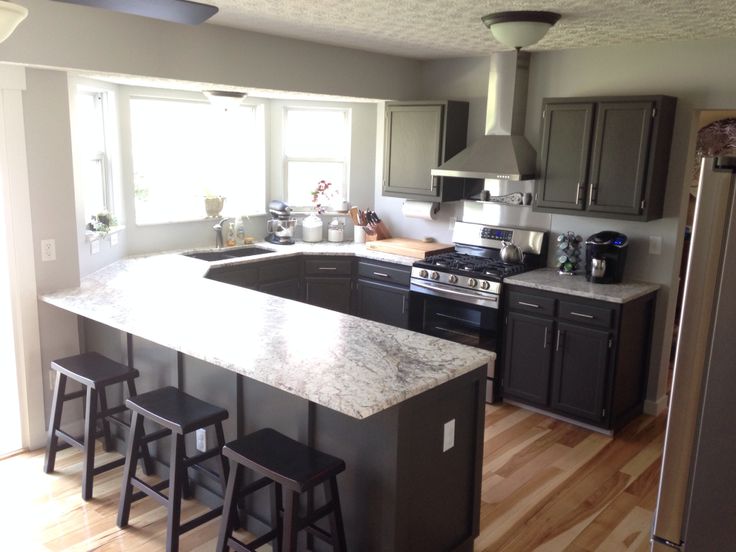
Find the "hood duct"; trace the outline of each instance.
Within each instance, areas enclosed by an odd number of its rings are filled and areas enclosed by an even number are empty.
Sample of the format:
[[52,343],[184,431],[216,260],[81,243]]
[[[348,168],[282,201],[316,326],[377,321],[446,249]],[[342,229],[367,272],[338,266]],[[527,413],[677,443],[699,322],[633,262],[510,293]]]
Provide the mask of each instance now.
[[523,135],[525,123],[530,54],[522,51],[511,51],[491,54],[486,119],[486,135],[459,153],[431,172],[433,176],[492,179],[518,181],[535,179],[536,175],[536,151]]

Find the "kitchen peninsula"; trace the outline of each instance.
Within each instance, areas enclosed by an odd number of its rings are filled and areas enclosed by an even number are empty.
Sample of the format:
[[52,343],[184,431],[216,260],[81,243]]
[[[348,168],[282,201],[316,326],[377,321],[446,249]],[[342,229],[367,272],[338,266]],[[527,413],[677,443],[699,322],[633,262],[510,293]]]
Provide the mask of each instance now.
[[[493,353],[203,278],[210,264],[178,254],[121,260],[83,279],[79,287],[42,296],[43,301],[77,315],[84,332],[82,347],[125,361],[129,352],[142,375],[139,389],[144,391],[170,384],[180,385],[186,392],[229,409],[227,439],[268,426],[344,459],[349,467],[339,480],[350,551],[470,550],[478,532],[486,365],[495,359]],[[259,520],[268,519],[267,500],[249,506],[249,528],[260,532]],[[200,496],[207,497],[206,482],[201,481]]]

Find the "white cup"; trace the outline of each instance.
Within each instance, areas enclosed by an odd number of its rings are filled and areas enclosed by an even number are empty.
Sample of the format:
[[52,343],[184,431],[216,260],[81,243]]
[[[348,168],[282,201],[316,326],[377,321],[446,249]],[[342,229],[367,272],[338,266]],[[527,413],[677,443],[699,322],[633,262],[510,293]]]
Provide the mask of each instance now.
[[361,244],[365,243],[365,235],[364,228],[361,226],[354,226],[354,235],[353,242],[356,244]]

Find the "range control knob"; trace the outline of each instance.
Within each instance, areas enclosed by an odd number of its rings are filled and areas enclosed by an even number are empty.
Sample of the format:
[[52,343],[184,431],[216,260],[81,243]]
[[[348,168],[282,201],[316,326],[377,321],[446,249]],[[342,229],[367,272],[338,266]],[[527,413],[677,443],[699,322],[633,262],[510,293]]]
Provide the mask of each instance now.
[[434,271],[431,274],[431,279],[434,280],[438,280],[440,276],[438,272]]
[[449,283],[453,284],[457,283],[458,279],[456,275],[452,274],[454,275],[450,275],[448,280],[449,282]]
[[473,278],[469,278],[467,284],[469,287],[473,288],[477,286],[477,280]]
[[490,287],[490,283],[487,281],[481,281],[480,286],[483,290],[488,290]]
[[422,278],[427,278],[428,276],[428,271],[424,269],[421,269],[419,273],[419,276]]

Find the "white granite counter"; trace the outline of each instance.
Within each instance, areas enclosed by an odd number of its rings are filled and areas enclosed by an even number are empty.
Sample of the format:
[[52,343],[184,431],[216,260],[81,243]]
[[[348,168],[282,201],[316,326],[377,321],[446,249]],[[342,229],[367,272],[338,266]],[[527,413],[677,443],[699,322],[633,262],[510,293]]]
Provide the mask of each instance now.
[[545,268],[526,272],[504,279],[504,283],[536,289],[566,294],[615,303],[625,303],[633,300],[658,290],[660,286],[656,284],[637,282],[625,282],[617,284],[594,284],[587,281],[584,275],[560,275],[556,269],[550,268]]
[[212,263],[173,254],[128,259],[117,262],[83,279],[79,287],[43,295],[41,301],[254,379],[355,418],[365,418],[495,360],[495,353],[444,340],[203,278],[210,266],[248,262],[303,253],[358,255],[374,259],[411,264],[411,259],[371,252],[360,244],[324,244],[287,246],[261,245],[278,250],[275,254]]

